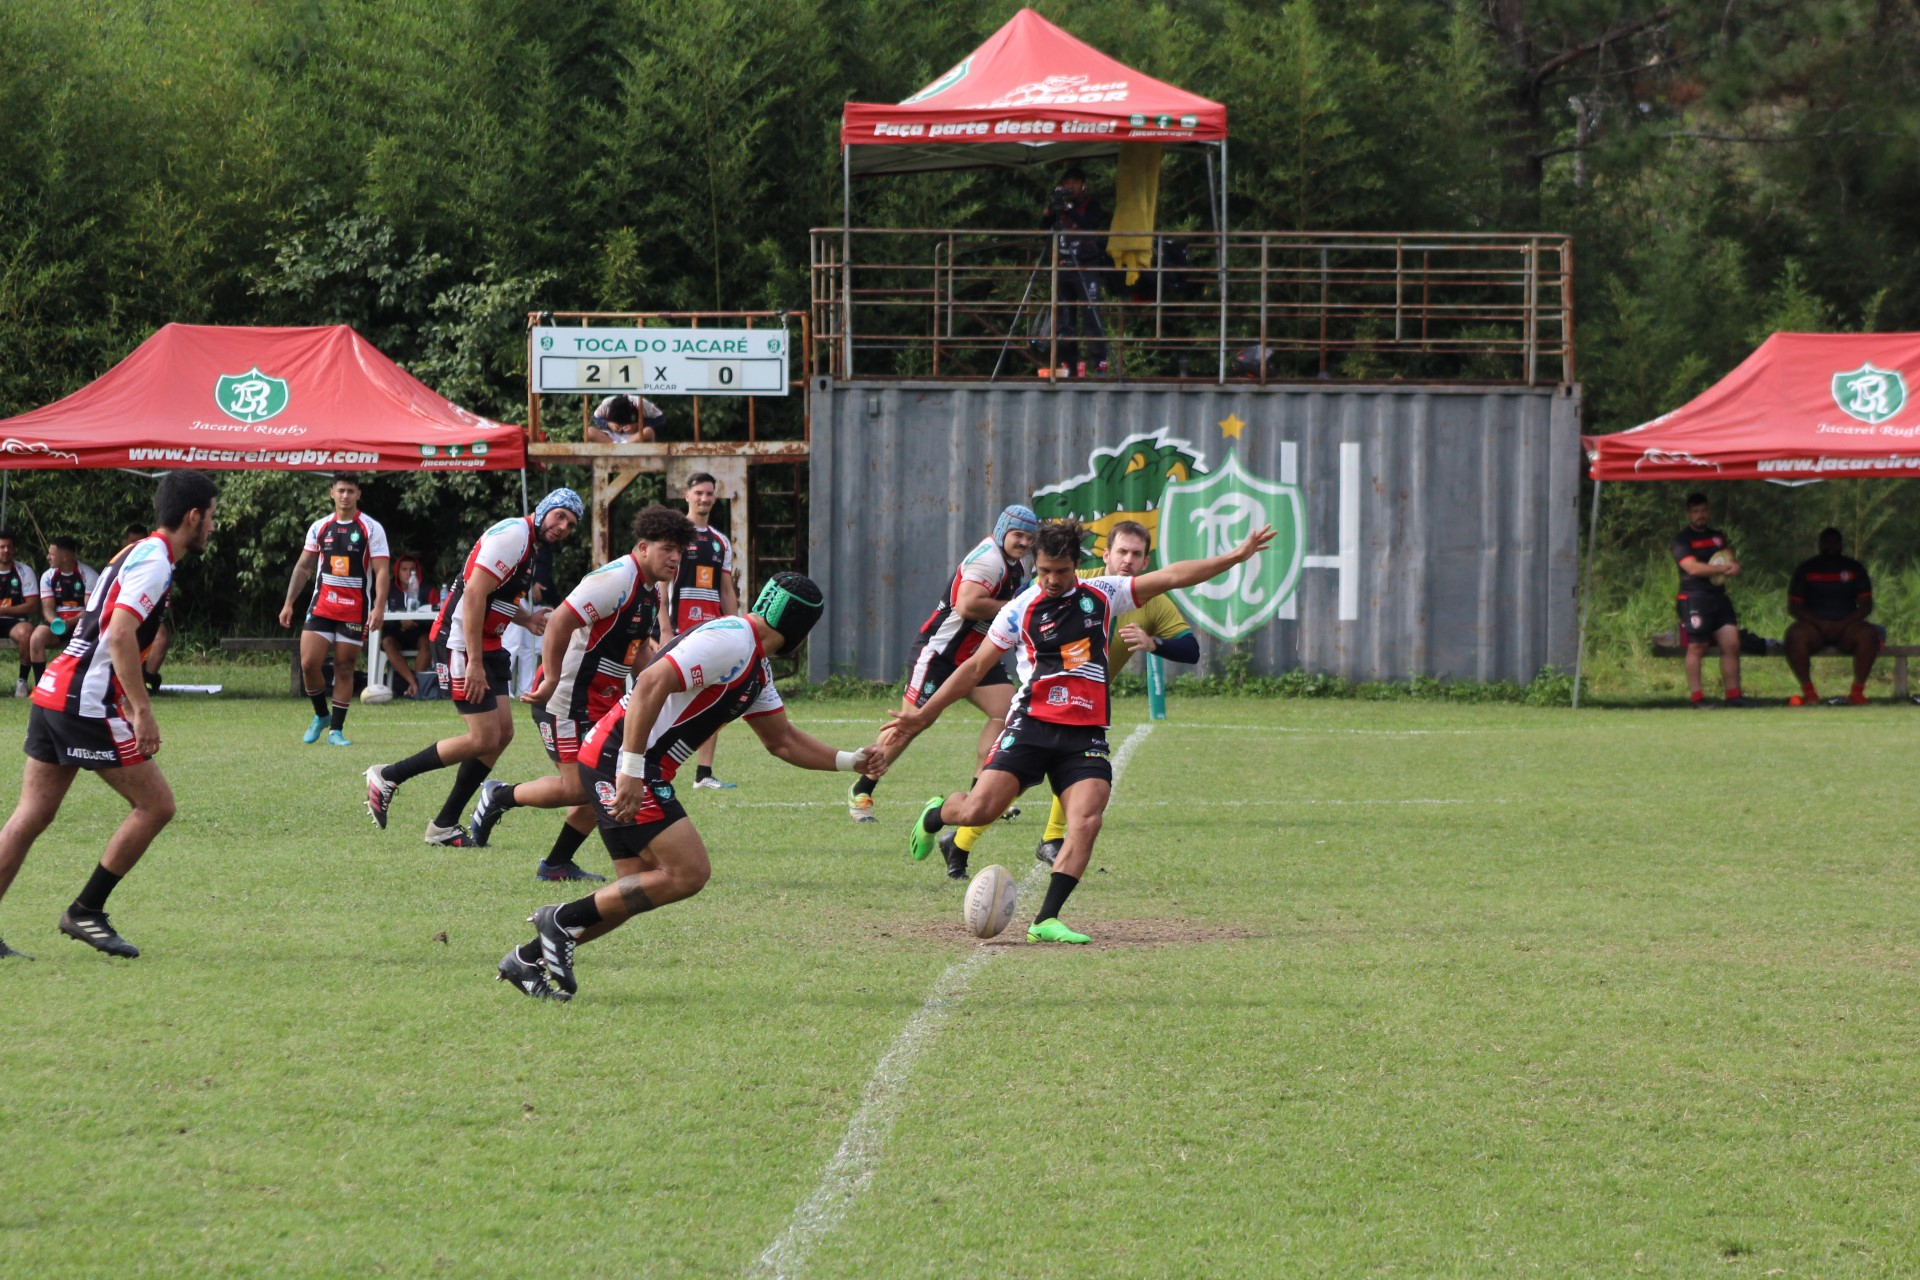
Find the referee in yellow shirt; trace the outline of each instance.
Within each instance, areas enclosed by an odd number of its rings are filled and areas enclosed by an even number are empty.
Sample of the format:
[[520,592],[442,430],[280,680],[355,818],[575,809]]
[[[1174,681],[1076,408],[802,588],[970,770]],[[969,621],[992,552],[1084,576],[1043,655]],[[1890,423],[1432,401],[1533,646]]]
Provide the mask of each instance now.
[[[1124,669],[1134,652],[1145,650],[1173,663],[1196,664],[1200,656],[1197,638],[1169,595],[1160,595],[1118,618],[1110,646],[1109,678]],[[1135,521],[1120,521],[1109,530],[1104,554],[1105,574],[1132,577],[1148,569],[1151,535],[1145,526]],[[1037,860],[1052,865],[1066,834],[1065,810],[1056,795],[1042,840],[1036,848]],[[1099,576],[1093,571],[1081,570],[1081,578]]]

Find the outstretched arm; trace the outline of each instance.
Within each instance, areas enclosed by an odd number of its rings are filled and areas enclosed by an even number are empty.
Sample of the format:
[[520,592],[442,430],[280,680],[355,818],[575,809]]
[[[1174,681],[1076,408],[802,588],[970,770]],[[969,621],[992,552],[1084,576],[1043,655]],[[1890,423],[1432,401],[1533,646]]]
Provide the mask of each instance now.
[[[886,751],[877,743],[851,752],[840,752],[794,726],[784,710],[748,717],[748,722],[769,752],[778,758],[796,767],[821,771],[853,771],[877,778],[885,773],[887,764]],[[848,757],[844,765],[839,761],[842,756]]]
[[1253,531],[1235,550],[1220,556],[1181,561],[1138,576],[1131,580],[1135,602],[1139,604],[1172,590],[1195,585],[1218,576],[1235,565],[1244,563],[1260,553],[1274,538],[1275,530],[1269,525]]
[[897,738],[898,746],[893,748],[894,755],[921,732],[932,725],[946,708],[972,692],[989,667],[999,662],[1005,652],[989,639],[981,643],[970,658],[956,670],[931,698],[916,707],[904,707],[883,728],[882,741],[892,746]]

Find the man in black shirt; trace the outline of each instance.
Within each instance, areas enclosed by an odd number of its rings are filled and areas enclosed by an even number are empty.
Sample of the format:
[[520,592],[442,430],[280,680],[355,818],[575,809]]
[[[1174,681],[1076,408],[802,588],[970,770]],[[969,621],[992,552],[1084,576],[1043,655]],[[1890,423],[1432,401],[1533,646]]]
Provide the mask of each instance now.
[[1810,656],[1823,647],[1831,646],[1853,656],[1854,680],[1846,701],[1854,705],[1866,704],[1865,683],[1881,646],[1878,630],[1866,621],[1873,608],[1871,581],[1864,565],[1842,554],[1842,535],[1838,529],[1826,528],[1819,536],[1819,554],[1798,565],[1789,583],[1789,612],[1794,620],[1784,636],[1788,664],[1801,685],[1801,693],[1789,699],[1791,706],[1814,705],[1819,700],[1810,673]]
[[1710,508],[1706,494],[1695,492],[1687,498],[1688,524],[1673,540],[1669,549],[1680,570],[1677,610],[1681,632],[1686,644],[1685,667],[1693,707],[1712,706],[1704,698],[1701,667],[1706,648],[1718,644],[1725,704],[1741,708],[1754,704],[1741,693],[1739,668],[1740,644],[1738,621],[1723,584],[1726,577],[1738,576],[1741,567],[1732,555],[1725,534],[1709,526]]
[[1067,170],[1051,194],[1043,226],[1057,233],[1059,256],[1055,295],[1059,354],[1068,376],[1088,377],[1089,365],[1082,359],[1081,340],[1086,338],[1094,375],[1108,372],[1108,350],[1099,309],[1101,299],[1100,270],[1105,264],[1104,237],[1096,233],[1104,217],[1095,196],[1088,190],[1084,172],[1076,167]]

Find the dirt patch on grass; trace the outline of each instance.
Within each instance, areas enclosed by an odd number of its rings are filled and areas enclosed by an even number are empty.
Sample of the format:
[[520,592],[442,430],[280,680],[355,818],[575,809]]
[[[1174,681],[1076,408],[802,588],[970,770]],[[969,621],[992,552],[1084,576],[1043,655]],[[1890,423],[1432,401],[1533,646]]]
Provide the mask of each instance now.
[[[1102,920],[1092,919],[1070,920],[1068,925],[1089,935],[1088,950],[1105,950],[1186,945],[1231,941],[1269,936],[1257,930],[1208,924],[1177,918]],[[1027,919],[1021,916],[996,938],[982,940],[974,937],[959,922],[915,922],[898,925],[887,931],[895,936],[1003,948],[1026,948]],[[1036,947],[1056,944],[1031,944]]]

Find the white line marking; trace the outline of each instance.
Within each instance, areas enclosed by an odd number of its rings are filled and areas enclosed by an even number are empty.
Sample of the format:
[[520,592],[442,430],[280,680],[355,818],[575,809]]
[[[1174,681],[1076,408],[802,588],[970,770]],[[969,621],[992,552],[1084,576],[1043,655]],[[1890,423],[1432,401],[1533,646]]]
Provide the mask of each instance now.
[[[840,1145],[811,1196],[796,1209],[784,1233],[762,1253],[747,1273],[787,1280],[799,1275],[813,1246],[836,1225],[873,1177],[917,1059],[936,1039],[952,1009],[962,1000],[974,974],[1004,949],[981,946],[947,968],[936,981],[926,1001],[911,1018],[878,1063]],[[1129,760],[1154,727],[1151,722],[1137,726],[1122,743],[1111,762],[1116,787]],[[1018,896],[1026,898],[1050,869],[1037,862],[1018,887]]]

